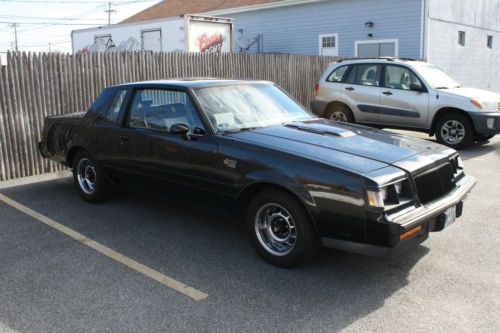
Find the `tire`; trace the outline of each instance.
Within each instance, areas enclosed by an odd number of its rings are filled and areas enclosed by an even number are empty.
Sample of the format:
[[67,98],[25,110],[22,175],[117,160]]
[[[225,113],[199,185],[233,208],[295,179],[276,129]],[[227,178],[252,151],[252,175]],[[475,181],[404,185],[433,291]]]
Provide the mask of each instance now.
[[246,212],[246,223],[247,231],[253,246],[259,255],[268,262],[279,267],[290,268],[304,263],[312,258],[319,251],[321,244],[320,239],[304,206],[293,196],[283,191],[275,190],[265,190],[257,193],[250,203]]
[[335,104],[329,108],[326,114],[326,118],[330,119],[331,120],[350,123],[354,123],[355,122],[354,117],[351,110],[347,107],[343,105],[339,104]]
[[112,185],[100,167],[88,153],[84,151],[79,151],[73,160],[73,177],[74,183],[80,195],[85,201],[93,203],[102,202],[110,198],[112,190]]
[[468,118],[460,114],[454,113],[443,115],[437,123],[435,132],[437,140],[440,143],[455,149],[462,149],[472,144],[475,136],[473,125]]

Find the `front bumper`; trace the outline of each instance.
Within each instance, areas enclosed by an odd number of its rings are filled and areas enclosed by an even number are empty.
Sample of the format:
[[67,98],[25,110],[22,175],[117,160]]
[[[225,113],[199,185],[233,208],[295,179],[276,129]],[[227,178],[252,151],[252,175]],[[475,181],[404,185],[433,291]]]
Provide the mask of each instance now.
[[488,135],[494,135],[500,133],[500,112],[468,112],[473,122],[476,133]]
[[[475,178],[470,176],[464,176],[457,184],[457,188],[445,197],[429,205],[416,208],[414,207],[392,215],[385,217],[386,222],[396,225],[399,229],[395,235],[398,241],[395,246],[389,247],[341,240],[323,237],[321,240],[323,246],[374,257],[381,257],[390,258],[417,246],[428,238],[429,232],[440,231],[444,228],[444,213],[449,207],[457,206],[457,217],[461,216],[463,205],[463,201],[470,192],[477,182]],[[423,227],[419,232],[401,241],[398,236],[419,226]]]

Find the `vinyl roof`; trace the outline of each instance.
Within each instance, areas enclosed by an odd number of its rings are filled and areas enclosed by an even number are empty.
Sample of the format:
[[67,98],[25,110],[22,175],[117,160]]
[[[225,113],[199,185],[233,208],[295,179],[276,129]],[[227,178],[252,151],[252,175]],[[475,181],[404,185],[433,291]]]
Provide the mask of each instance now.
[[213,11],[262,4],[280,1],[282,0],[164,0],[124,20],[120,23],[126,23],[146,21],[190,14],[198,14]]

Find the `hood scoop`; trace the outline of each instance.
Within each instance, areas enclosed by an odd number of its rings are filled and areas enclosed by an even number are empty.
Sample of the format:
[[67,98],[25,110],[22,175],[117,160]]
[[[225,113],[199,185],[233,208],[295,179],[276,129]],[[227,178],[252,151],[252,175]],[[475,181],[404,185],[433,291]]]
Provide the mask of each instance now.
[[332,126],[327,126],[320,124],[312,124],[301,123],[297,124],[288,124],[284,126],[295,129],[301,131],[319,135],[339,137],[346,138],[358,135],[353,131],[338,127]]

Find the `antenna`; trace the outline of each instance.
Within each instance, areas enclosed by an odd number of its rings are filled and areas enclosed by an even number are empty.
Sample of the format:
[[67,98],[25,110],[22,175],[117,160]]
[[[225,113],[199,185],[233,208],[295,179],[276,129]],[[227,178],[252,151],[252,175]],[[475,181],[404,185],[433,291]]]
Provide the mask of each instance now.
[[110,2],[108,2],[108,9],[103,12],[106,12],[108,15],[108,26],[112,25],[111,24],[111,14],[116,12],[116,10],[112,10],[111,7],[112,3]]

